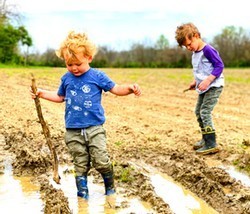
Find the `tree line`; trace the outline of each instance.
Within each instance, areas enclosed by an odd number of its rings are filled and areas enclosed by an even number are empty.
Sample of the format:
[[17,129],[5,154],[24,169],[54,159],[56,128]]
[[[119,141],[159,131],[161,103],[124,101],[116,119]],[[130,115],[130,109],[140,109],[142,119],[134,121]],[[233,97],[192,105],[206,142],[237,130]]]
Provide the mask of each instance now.
[[[91,65],[94,67],[135,68],[143,67],[154,68],[184,68],[191,67],[191,52],[177,46],[171,47],[168,40],[164,35],[160,35],[155,44],[149,45],[141,43],[134,43],[129,50],[116,51],[111,49],[107,46],[100,46],[97,54]],[[13,9],[16,7],[6,4],[6,0],[0,0],[0,63],[36,66],[42,66],[61,67],[65,66],[63,61],[56,56],[54,49],[48,49],[43,53],[29,53],[29,49],[33,44],[32,39],[23,25],[12,24],[14,20],[20,19],[20,15]],[[226,67],[250,67],[250,33],[241,27],[227,26],[222,30],[222,32],[215,36],[209,44],[213,45],[219,52],[223,60]],[[20,51],[21,47],[24,51]]]

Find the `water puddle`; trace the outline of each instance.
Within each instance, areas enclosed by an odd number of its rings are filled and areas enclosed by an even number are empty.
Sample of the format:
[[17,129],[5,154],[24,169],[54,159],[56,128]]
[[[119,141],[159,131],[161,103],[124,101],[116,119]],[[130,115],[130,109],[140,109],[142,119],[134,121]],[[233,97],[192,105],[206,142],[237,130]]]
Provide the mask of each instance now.
[[169,176],[165,174],[161,173],[154,168],[149,166],[144,163],[137,164],[131,163],[134,166],[142,171],[142,169],[145,173],[151,180],[153,186],[157,195],[163,199],[170,207],[172,211],[176,214],[202,214],[206,213],[213,214],[219,213],[215,210],[204,201],[188,190],[176,182]]
[[233,166],[231,166],[221,165],[221,163],[217,161],[213,161],[209,160],[211,161],[207,162],[208,166],[211,167],[217,167],[222,169],[226,171],[230,176],[238,181],[239,181],[245,186],[250,187],[250,179],[249,175],[245,174],[247,173],[241,172],[238,170]]
[[235,169],[235,167],[231,166],[221,166],[220,168],[224,169],[230,176],[236,179],[236,180],[241,182],[244,186],[250,187],[250,178],[247,174],[240,172]]
[[[126,198],[121,194],[124,190],[117,188],[116,189],[117,194],[109,196],[104,196],[104,186],[102,185],[96,184],[92,181],[95,179],[91,176],[88,176],[89,200],[87,201],[83,199],[76,196],[77,188],[76,190],[75,179],[73,174],[63,175],[63,167],[58,171],[61,171],[60,176],[62,177],[60,186],[51,180],[51,182],[55,188],[62,189],[69,202],[69,206],[73,213],[115,213],[129,213],[133,212],[137,213],[153,213],[148,203],[142,203],[139,199],[135,198],[130,199]],[[126,208],[121,208],[123,203],[126,203],[128,207]]]
[[192,193],[173,181],[172,179],[167,176],[161,174],[157,174],[155,175],[151,175],[150,177],[153,185],[157,194],[167,203],[168,203],[172,211],[177,214],[201,214],[205,213],[214,214],[218,213],[218,212],[208,205],[202,200],[196,196]]
[[[70,210],[75,214],[96,213],[108,213],[112,214],[119,213],[154,213],[148,204],[142,202],[136,198],[127,199],[118,193],[125,191],[117,189],[118,194],[110,196],[104,196],[104,186],[93,183],[93,177],[89,175],[89,188],[90,196],[88,201],[85,200],[76,196],[76,192],[75,179],[73,174],[63,174],[63,168],[59,168],[61,179],[61,185],[56,184],[51,178],[51,183],[54,187],[62,190],[67,198],[68,198]],[[0,175],[0,201],[1,213],[15,213],[38,214],[42,214],[44,204],[40,197],[39,186],[35,185],[31,182],[32,177],[16,177],[12,175],[11,159],[6,159],[4,162],[5,167],[4,174]],[[126,208],[123,208],[122,203],[126,202]]]
[[31,179],[27,177],[22,177],[21,179],[17,177],[12,177],[12,167],[10,163],[11,159],[6,159],[4,162],[5,167],[4,174],[0,176],[0,201],[1,213],[20,213],[24,212],[28,214],[32,214],[41,213],[42,207],[42,202],[40,198],[39,187],[34,185],[30,181]]

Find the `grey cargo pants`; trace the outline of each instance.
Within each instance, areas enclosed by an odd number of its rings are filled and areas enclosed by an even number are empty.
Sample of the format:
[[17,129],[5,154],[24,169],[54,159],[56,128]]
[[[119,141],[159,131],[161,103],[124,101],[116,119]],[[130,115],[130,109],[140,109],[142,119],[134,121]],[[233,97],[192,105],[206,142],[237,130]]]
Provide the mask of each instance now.
[[223,87],[211,87],[209,90],[202,94],[199,94],[198,97],[196,106],[195,111],[196,117],[199,124],[200,128],[205,128],[205,129],[209,128],[213,130],[215,129],[214,126],[212,119],[212,112],[214,108],[218,101],[223,89]]

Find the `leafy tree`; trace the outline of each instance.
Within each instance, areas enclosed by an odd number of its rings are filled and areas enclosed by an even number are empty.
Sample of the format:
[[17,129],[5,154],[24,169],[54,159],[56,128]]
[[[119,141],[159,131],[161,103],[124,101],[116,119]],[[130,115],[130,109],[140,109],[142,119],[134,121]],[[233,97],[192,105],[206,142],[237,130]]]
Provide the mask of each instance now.
[[15,7],[12,5],[8,5],[5,0],[0,0],[0,62],[5,63],[20,63],[22,57],[20,56],[19,49],[19,44],[27,46],[27,50],[25,55],[25,64],[26,64],[28,53],[28,49],[32,44],[32,40],[24,26],[15,27],[11,24],[10,23],[12,19],[16,20],[20,17],[18,13],[15,12]]
[[28,33],[28,31],[23,27],[25,26],[20,26],[18,29],[18,30],[20,34],[20,38],[19,42],[20,41],[22,45],[27,47],[26,52],[25,50],[24,65],[26,66],[28,59],[29,51],[29,47],[32,46],[32,40]]
[[169,42],[167,38],[163,35],[160,35],[159,39],[156,41],[156,46],[155,44],[156,48],[156,49],[163,50],[167,48],[169,48]]

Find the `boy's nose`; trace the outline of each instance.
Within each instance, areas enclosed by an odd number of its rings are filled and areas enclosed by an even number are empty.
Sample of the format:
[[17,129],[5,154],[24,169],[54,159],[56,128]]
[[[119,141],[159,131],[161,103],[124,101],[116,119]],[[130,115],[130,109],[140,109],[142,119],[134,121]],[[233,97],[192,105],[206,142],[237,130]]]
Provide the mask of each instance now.
[[72,68],[73,71],[77,70],[77,66],[75,65],[73,65]]

